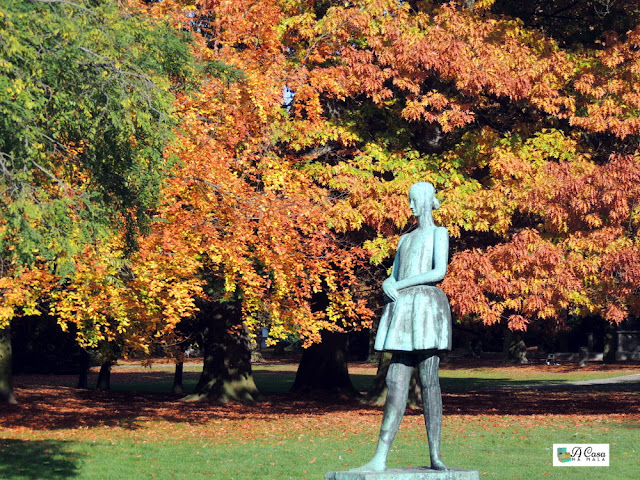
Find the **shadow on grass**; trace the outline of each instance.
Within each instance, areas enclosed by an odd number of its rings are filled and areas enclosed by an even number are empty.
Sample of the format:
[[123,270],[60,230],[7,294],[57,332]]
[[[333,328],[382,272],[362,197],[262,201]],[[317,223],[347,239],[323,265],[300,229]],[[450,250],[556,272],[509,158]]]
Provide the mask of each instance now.
[[[173,371],[151,371],[135,372],[119,371],[113,372],[111,376],[112,390],[116,392],[131,393],[150,393],[165,394],[171,392],[173,384]],[[440,381],[443,391],[452,392],[460,392],[483,389],[493,389],[505,387],[538,386],[562,382],[560,373],[553,378],[534,380],[517,378],[518,371],[513,371],[513,378],[452,377],[441,376]],[[288,392],[293,384],[296,376],[295,370],[280,370],[261,368],[256,368],[253,373],[257,387],[264,394],[279,394]],[[19,382],[29,386],[36,386],[49,387],[53,386],[66,387],[75,387],[78,377],[71,375],[26,375],[19,377]],[[350,375],[353,384],[358,391],[364,392],[370,390],[376,374],[359,373]],[[198,381],[200,373],[196,372],[185,372],[183,379],[183,385],[185,393],[191,393]],[[89,378],[89,385],[96,385],[97,374],[92,374]]]
[[289,391],[295,381],[296,371],[282,371],[262,369],[254,369],[253,374],[256,385],[261,392],[265,394],[285,393]]
[[570,386],[550,386],[546,388],[516,389],[503,388],[492,390],[488,389],[465,392],[443,392],[443,406],[445,414],[477,415],[562,415],[566,414],[589,415],[604,415],[636,413],[640,412],[640,383],[620,383],[612,385]]
[[440,378],[440,382],[442,390],[448,392],[467,392],[477,390],[495,389],[516,387],[533,386],[531,387],[562,383],[558,379],[540,380],[520,380],[500,378],[493,379],[489,378],[459,377],[461,378]]
[[[281,371],[261,369],[255,369],[253,373],[256,384],[259,390],[265,394],[279,394],[288,392],[294,384],[296,373],[295,371]],[[375,375],[371,374],[349,374],[355,388],[359,391],[365,391],[371,388]]]
[[70,448],[73,442],[63,441],[30,441],[10,439],[0,439],[0,478],[8,480],[16,479],[43,480],[58,480],[72,478],[78,475],[78,459]]

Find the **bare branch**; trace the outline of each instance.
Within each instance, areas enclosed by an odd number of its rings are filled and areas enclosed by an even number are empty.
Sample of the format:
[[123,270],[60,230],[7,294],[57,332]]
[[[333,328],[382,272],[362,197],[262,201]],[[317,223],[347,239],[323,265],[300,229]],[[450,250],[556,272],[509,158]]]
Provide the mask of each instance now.
[[13,156],[10,155],[3,152],[0,152],[0,168],[5,176],[9,178],[13,177],[13,175],[11,171],[7,168],[7,163],[4,159],[8,159],[9,162],[13,162]]
[[58,178],[51,172],[49,170],[42,166],[34,160],[31,160],[34,165],[44,173],[59,184],[63,189],[65,193],[65,194],[69,195],[69,189],[67,184],[62,180]]

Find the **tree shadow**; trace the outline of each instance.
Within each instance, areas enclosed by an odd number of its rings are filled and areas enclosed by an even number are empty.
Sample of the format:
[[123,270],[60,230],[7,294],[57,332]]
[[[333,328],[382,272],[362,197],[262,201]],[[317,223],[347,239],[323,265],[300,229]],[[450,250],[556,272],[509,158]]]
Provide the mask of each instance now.
[[[254,370],[253,375],[257,386],[260,391],[265,394],[276,394],[288,392],[293,385],[296,377],[296,371],[286,371],[268,370]],[[369,389],[372,385],[375,374],[352,374],[349,375],[354,386],[359,391],[364,391]]]
[[78,475],[78,459],[70,448],[73,443],[68,441],[34,440],[30,441],[14,439],[0,439],[0,478],[7,480],[15,479],[44,480],[59,480],[72,478]]
[[296,371],[265,370],[254,370],[253,374],[256,385],[261,392],[265,394],[283,393],[289,391],[293,384],[296,376]]
[[541,380],[520,380],[508,378],[497,378],[493,379],[487,378],[461,377],[446,377],[444,378],[440,377],[440,384],[443,391],[450,392],[468,392],[478,390],[491,390],[505,388],[532,387],[537,387],[550,385],[554,385],[560,383],[557,379]]
[[562,415],[566,414],[595,415],[627,414],[640,411],[640,382],[609,385],[571,386],[548,386],[548,388],[507,388],[480,390],[465,392],[448,392],[443,394],[443,408],[445,414],[472,415]]

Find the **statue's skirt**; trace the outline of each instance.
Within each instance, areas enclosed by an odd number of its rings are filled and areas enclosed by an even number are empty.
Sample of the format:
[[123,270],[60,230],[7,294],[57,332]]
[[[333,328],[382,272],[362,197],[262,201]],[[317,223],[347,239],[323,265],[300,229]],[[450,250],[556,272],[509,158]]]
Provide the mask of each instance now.
[[452,342],[452,327],[451,314],[448,299],[443,291],[433,286],[422,285],[400,290],[398,299],[385,305],[379,324],[374,349],[380,351],[407,351],[436,349],[437,350],[451,350]]

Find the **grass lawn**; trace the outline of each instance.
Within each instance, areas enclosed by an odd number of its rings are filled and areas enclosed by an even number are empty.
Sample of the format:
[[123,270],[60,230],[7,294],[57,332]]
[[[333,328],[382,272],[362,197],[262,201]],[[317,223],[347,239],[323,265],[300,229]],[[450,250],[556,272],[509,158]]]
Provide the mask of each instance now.
[[[267,479],[322,479],[326,471],[347,469],[366,462],[374,451],[382,410],[353,400],[295,396],[282,393],[294,378],[295,364],[266,365],[256,366],[256,381],[263,389],[275,392],[267,396],[268,401],[260,404],[186,404],[177,401],[177,397],[163,393],[171,378],[170,367],[155,366],[150,370],[122,366],[113,373],[114,392],[83,391],[72,388],[74,377],[16,377],[16,392],[21,405],[0,407],[0,478],[9,480],[60,479]],[[442,369],[444,412],[442,449],[445,462],[452,467],[479,470],[483,478],[510,479],[640,479],[640,383],[586,387],[531,389],[500,389],[495,386],[566,381],[639,372],[638,366],[610,369],[595,364],[586,369],[559,367],[447,366]],[[424,465],[428,456],[421,410],[408,410],[388,461],[388,467]],[[611,467],[552,467],[552,443],[610,443]],[[376,368],[360,363],[351,369],[356,385],[368,383]],[[197,380],[197,367],[188,367],[188,382]]]
[[[443,364],[440,370],[440,382],[444,391],[461,391],[508,386],[551,384],[620,376],[636,373],[640,373],[640,363],[625,363],[610,365],[595,362],[585,367],[578,367],[574,364],[556,366],[536,365],[508,365],[494,361],[458,360],[451,363]],[[139,391],[161,393],[169,392],[172,386],[174,365],[160,362],[147,367],[125,362],[113,368],[112,379],[112,388],[117,391]],[[287,392],[293,384],[298,364],[293,362],[259,363],[253,366],[255,381],[262,392],[268,394]],[[376,365],[363,362],[357,362],[350,365],[349,370],[354,386],[361,391],[367,391],[370,387],[376,372]],[[73,376],[32,376],[29,383],[55,384],[63,386],[75,386],[77,378]],[[198,364],[185,364],[184,369],[184,390],[189,392],[196,386],[202,366]],[[97,377],[97,369],[89,379],[89,384],[95,384]]]

